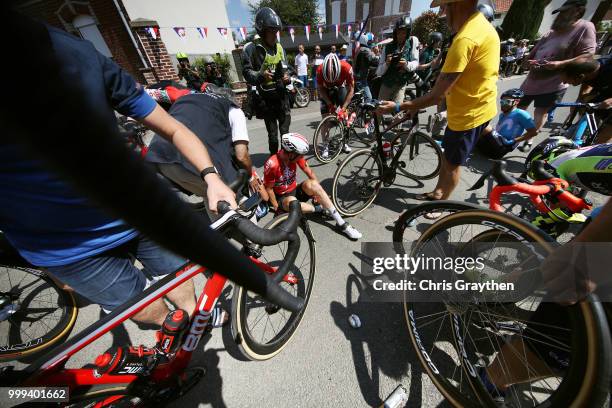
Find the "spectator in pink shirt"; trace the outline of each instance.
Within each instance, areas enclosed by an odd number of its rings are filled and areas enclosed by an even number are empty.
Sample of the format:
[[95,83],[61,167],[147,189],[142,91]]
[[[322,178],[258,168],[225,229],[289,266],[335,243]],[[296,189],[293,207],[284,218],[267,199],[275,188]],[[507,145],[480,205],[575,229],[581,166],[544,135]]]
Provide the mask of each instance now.
[[[525,111],[533,101],[535,110],[534,115],[537,132],[543,126],[546,114],[549,109],[562,100],[568,86],[562,82],[559,72],[565,65],[580,58],[593,55],[596,48],[596,32],[593,23],[582,19],[585,12],[587,0],[568,0],[558,9],[553,11],[553,14],[558,14],[553,23],[550,31],[545,34],[534,47],[526,59],[530,67],[530,72],[521,87],[525,94],[521,100],[518,107]],[[520,147],[520,151],[528,151],[531,145],[529,142]]]

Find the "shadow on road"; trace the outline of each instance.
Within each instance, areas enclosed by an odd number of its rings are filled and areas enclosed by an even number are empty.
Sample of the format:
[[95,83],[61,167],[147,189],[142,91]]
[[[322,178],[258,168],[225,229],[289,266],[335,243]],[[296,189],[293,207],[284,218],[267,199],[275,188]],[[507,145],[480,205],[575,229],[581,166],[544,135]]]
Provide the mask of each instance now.
[[[402,305],[398,303],[375,303],[359,301],[359,295],[364,289],[365,282],[359,272],[353,265],[349,264],[354,274],[348,278],[346,286],[346,308],[342,303],[333,301],[330,305],[330,312],[336,324],[351,344],[352,356],[360,390],[367,405],[372,406],[379,406],[387,395],[380,396],[380,373],[395,379],[399,383],[406,376],[410,377],[410,385],[408,406],[423,406],[421,372],[418,360],[412,349],[403,317]],[[361,328],[355,329],[348,324],[348,317],[352,314],[356,314],[362,322]]]

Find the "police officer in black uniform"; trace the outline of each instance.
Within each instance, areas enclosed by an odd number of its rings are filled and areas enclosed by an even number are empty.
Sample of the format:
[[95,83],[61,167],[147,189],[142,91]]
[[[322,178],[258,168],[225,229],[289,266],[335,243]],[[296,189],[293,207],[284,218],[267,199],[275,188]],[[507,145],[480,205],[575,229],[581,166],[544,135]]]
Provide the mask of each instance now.
[[[243,72],[246,81],[249,86],[250,98],[253,110],[256,116],[264,119],[268,134],[270,154],[275,154],[279,148],[279,130],[281,135],[288,132],[291,120],[289,95],[286,86],[290,81],[287,71],[286,57],[283,48],[277,41],[277,34],[282,28],[281,21],[275,11],[267,7],[259,10],[255,17],[255,27],[260,38],[255,40],[244,47],[242,58]],[[251,90],[251,86],[256,88],[256,93]]]

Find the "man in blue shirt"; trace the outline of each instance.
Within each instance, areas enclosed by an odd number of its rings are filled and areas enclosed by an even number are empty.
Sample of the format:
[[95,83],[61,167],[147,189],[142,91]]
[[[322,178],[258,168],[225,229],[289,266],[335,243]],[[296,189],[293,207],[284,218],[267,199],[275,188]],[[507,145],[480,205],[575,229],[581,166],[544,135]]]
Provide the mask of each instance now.
[[522,90],[515,88],[506,91],[501,95],[500,103],[502,112],[499,117],[495,131],[490,125],[485,129],[477,144],[478,149],[487,156],[494,159],[498,159],[510,152],[521,142],[530,140],[538,134],[532,117],[527,111],[517,108],[519,102],[524,94]]
[[[44,268],[79,293],[109,311],[140,293],[146,285],[146,278],[133,264],[133,258],[139,259],[150,275],[159,276],[172,272],[182,266],[186,261],[159,247],[120,220],[113,217],[74,189],[32,156],[23,146],[0,138],[0,227],[9,241],[29,263]],[[210,208],[216,208],[217,201],[224,200],[236,207],[234,193],[221,181],[203,144],[191,131],[170,116],[149,97],[135,80],[111,60],[97,52],[91,43],[54,28],[46,27],[49,45],[61,63],[61,78],[66,82],[82,89],[82,103],[88,105],[110,124],[117,124],[113,110],[136,119],[170,140],[200,173],[208,188],[207,193]],[[133,317],[142,322],[161,324],[169,310],[162,300],[158,300]],[[192,283],[181,286],[169,294],[169,299],[190,313],[196,308]]]

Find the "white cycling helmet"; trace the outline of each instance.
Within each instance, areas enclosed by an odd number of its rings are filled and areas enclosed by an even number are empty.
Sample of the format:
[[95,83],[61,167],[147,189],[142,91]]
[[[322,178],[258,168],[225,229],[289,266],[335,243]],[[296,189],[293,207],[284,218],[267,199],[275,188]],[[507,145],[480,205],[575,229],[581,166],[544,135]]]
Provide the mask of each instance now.
[[339,80],[340,74],[340,61],[338,57],[335,53],[330,53],[324,59],[322,68],[324,80],[328,83],[334,83]]
[[304,155],[308,153],[309,149],[309,143],[307,139],[302,135],[298,133],[287,133],[281,136],[281,145],[284,150],[289,153],[293,152],[300,155]]

